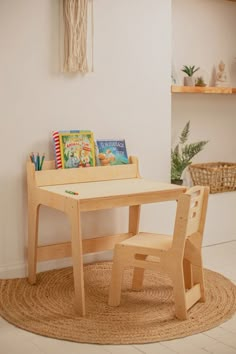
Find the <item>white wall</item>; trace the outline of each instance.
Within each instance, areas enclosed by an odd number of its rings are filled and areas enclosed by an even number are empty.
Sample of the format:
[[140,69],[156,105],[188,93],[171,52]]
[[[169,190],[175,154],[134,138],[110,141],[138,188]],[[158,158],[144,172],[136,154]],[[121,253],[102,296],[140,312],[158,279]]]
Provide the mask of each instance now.
[[[236,87],[236,46],[235,42],[236,26],[236,3],[224,0],[172,0],[172,62],[175,67],[179,84],[182,85],[184,73],[180,72],[183,65],[195,65],[201,68],[200,73],[209,78],[208,85],[210,82],[211,74],[221,59],[226,63],[232,86]],[[235,113],[236,109],[236,95],[202,94],[172,94],[172,147],[176,144],[179,135],[187,121],[190,120],[191,132],[189,141],[194,142],[200,140],[209,140],[208,144],[201,153],[194,158],[192,162],[200,162],[223,161],[236,162],[236,141],[235,137],[236,127]],[[231,192],[210,196],[208,213],[204,243],[209,244],[228,241],[236,238],[236,222],[235,218],[236,208],[236,192]]]
[[196,78],[201,73],[206,79],[208,85],[211,81],[212,72],[217,69],[220,60],[224,61],[229,74],[229,78],[232,84],[236,85],[236,49],[235,45],[236,15],[236,4],[226,0],[172,0],[172,55],[173,63],[176,67],[177,75],[180,84],[182,85],[184,74],[181,70],[184,65],[194,65],[199,66],[201,70],[195,73]]
[[[27,237],[27,213],[25,164],[28,154],[32,151],[46,152],[46,158],[53,158],[51,131],[55,129],[92,129],[97,138],[125,138],[129,153],[139,156],[141,175],[162,180],[169,180],[170,160],[171,99],[169,91],[171,59],[171,2],[167,0],[121,0],[117,1],[105,0],[94,1],[95,39],[95,72],[82,77],[75,75],[65,75],[60,72],[60,39],[60,10],[59,1],[37,0],[0,0],[0,86],[1,148],[0,219],[0,276],[9,276],[22,275],[26,262],[25,248]],[[122,211],[110,211],[83,215],[83,233],[87,235],[115,232],[126,226],[127,219]],[[58,212],[42,208],[40,219],[40,243],[49,243],[70,238],[67,219]],[[159,213],[159,228],[169,229],[168,216],[173,208],[172,202],[164,205],[144,207],[141,223],[143,228],[153,229],[156,221],[155,212]],[[62,265],[59,261],[53,264]]]
[[[236,23],[236,4],[232,2],[224,0],[172,0],[172,61],[175,66],[180,86],[183,82],[183,78],[185,74],[180,70],[185,65],[193,65],[200,66],[200,73],[205,73],[205,77],[209,77],[208,85],[210,81],[211,74],[221,59],[226,63],[233,88],[236,87],[236,47],[235,43]],[[197,155],[194,161],[236,161],[236,143],[235,134],[236,122],[235,117],[236,99],[236,95],[196,94],[172,94],[172,144],[176,143],[180,132],[189,119],[191,122],[191,137],[192,141],[200,140],[209,140],[209,143],[201,154]],[[198,71],[195,76],[199,76]]]

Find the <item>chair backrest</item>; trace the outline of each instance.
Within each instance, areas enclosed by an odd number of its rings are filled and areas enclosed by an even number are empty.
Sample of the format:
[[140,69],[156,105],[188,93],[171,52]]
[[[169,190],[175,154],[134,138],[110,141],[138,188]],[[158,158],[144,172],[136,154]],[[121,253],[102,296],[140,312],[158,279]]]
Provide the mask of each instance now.
[[191,188],[186,192],[179,197],[177,207],[173,238],[173,242],[172,247],[179,252],[183,254],[185,242],[186,238],[192,236],[196,235],[197,239],[198,247],[201,247],[204,229],[207,209],[209,191],[209,187],[204,186],[196,186]]

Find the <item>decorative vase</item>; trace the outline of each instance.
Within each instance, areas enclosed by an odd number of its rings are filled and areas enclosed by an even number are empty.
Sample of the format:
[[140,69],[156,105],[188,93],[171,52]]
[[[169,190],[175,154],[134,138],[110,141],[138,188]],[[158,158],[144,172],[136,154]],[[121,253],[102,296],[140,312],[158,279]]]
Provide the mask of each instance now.
[[184,77],[184,86],[195,86],[195,80],[193,76],[188,76]]

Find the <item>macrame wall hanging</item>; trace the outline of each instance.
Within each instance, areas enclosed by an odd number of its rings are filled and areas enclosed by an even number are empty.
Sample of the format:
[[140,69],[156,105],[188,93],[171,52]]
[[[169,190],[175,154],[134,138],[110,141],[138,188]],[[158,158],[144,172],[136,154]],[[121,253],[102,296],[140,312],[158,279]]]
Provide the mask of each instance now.
[[92,63],[91,71],[93,71],[93,0],[63,0],[63,8],[64,30],[64,72],[76,72],[84,74],[89,72],[88,60],[87,58],[88,52],[87,48],[88,36],[88,28],[89,6],[90,3],[91,31],[91,59]]

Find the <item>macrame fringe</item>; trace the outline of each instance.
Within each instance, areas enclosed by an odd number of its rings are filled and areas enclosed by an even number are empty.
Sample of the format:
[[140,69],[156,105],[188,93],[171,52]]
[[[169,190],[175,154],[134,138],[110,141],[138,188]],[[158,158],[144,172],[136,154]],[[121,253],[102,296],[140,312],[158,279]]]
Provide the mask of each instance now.
[[78,72],[84,74],[89,72],[88,64],[87,59],[87,33],[88,11],[88,5],[90,1],[91,7],[91,44],[92,46],[91,50],[92,62],[91,67],[93,72],[93,37],[94,33],[93,18],[93,0],[63,0],[64,35],[64,72]]

